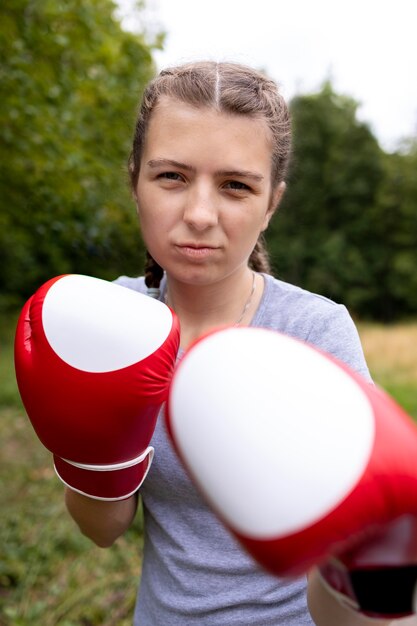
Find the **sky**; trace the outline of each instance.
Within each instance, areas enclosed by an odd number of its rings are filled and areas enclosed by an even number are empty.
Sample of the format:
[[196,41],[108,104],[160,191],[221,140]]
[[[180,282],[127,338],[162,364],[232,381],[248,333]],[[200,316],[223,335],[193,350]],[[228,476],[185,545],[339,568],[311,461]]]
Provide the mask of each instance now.
[[146,0],[146,7],[139,20],[135,19],[130,8],[135,0],[118,0],[124,27],[130,30],[146,28],[150,32],[166,31],[164,50],[154,52],[154,58],[159,68],[195,59],[230,60],[239,61],[264,70],[279,84],[288,100],[296,94],[316,92],[325,80],[330,79],[336,91],[352,97],[359,103],[358,118],[368,123],[384,150],[394,150],[404,137],[417,136],[417,0],[150,0]]

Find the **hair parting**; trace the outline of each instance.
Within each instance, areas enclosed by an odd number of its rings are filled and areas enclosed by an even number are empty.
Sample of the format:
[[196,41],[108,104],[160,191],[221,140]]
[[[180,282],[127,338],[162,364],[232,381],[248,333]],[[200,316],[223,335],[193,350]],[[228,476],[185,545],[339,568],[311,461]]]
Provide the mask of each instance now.
[[220,109],[220,78],[219,65],[217,62],[216,67],[216,75],[215,90],[214,99],[216,107],[216,108]]

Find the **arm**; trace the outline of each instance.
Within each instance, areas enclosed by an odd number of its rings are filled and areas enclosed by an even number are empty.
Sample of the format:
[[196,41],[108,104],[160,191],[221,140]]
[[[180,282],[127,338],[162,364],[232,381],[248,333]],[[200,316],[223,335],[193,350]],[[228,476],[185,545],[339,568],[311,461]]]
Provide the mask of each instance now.
[[82,533],[90,539],[97,545],[102,548],[109,547],[128,529],[134,518],[137,508],[137,498],[136,494],[124,500],[112,501],[108,501],[96,500],[82,495],[66,487],[65,494],[65,500],[66,506],[71,516],[79,527]]
[[52,279],[39,288],[24,306],[17,325],[15,341],[15,358],[16,376],[21,396],[31,422],[41,442],[53,453],[56,473],[67,487],[66,500],[68,510],[84,534],[101,546],[109,546],[128,528],[135,514],[137,501],[133,496],[145,478],[153,458],[153,449],[149,444],[160,409],[166,398],[179,343],[179,325],[174,315],[164,304],[129,289],[87,276],[67,275]]

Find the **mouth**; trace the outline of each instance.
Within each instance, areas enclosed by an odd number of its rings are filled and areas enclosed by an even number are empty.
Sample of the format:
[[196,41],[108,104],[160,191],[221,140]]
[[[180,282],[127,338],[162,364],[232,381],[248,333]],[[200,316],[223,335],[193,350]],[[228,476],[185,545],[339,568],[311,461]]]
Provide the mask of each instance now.
[[213,255],[219,248],[214,246],[201,243],[185,243],[183,244],[178,244],[175,246],[179,253],[189,258],[200,259],[207,258]]

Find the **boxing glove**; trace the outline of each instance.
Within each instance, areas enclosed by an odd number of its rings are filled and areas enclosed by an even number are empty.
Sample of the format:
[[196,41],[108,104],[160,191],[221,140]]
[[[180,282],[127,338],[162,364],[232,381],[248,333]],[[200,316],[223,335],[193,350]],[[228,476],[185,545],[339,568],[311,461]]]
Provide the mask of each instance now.
[[198,488],[217,514],[254,558],[268,570],[279,576],[300,575],[318,564],[327,585],[349,606],[370,616],[397,617],[408,615],[416,610],[417,552],[417,428],[401,408],[384,392],[334,358],[307,344],[274,331],[250,327],[219,330],[196,342],[185,355],[176,370],[170,388],[166,416],[169,433],[180,457]]
[[142,294],[110,282],[82,275],[64,275],[52,279],[39,288],[24,306],[18,321],[15,338],[15,367],[18,386],[23,403],[36,433],[45,447],[53,453],[56,472],[63,482],[74,490],[96,499],[115,500],[126,498],[138,489],[146,475],[153,457],[153,448],[149,445],[160,408],[166,399],[179,345],[179,323],[173,312],[164,304]]

